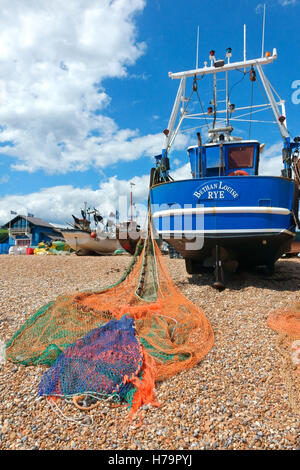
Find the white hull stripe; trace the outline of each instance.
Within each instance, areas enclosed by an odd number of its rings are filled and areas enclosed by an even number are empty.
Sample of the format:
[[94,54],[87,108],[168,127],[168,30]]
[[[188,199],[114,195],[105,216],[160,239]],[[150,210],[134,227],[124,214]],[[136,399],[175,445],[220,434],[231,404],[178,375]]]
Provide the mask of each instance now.
[[240,213],[274,214],[279,215],[288,215],[292,212],[286,208],[275,207],[261,206],[237,206],[235,207],[208,207],[188,208],[170,209],[161,211],[157,211],[153,213],[152,217],[154,218],[171,216],[182,215],[205,214]]
[[190,235],[197,234],[225,234],[230,233],[235,234],[242,233],[240,234],[265,233],[286,233],[292,236],[296,236],[294,233],[286,229],[271,229],[230,229],[208,230],[155,230],[159,234],[165,235],[172,234],[192,234]]

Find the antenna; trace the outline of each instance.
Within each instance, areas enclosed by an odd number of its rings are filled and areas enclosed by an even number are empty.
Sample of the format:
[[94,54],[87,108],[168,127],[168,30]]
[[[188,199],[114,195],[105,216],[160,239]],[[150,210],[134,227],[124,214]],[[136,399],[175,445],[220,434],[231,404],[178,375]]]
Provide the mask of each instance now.
[[246,24],[244,24],[244,61],[246,61]]
[[[246,24],[244,24],[244,62],[246,62]],[[246,68],[244,68],[244,75],[246,72]]]
[[265,29],[265,18],[266,8],[266,4],[264,4],[263,22],[263,26],[262,39],[262,52],[261,57],[265,56],[264,55],[264,45]]
[[197,45],[196,60],[196,70],[198,67],[198,63],[199,47],[199,26],[198,24],[197,33]]

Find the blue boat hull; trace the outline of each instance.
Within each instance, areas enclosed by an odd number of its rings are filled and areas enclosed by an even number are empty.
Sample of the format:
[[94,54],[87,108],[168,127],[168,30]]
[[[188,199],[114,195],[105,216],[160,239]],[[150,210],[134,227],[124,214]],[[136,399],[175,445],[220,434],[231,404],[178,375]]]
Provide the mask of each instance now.
[[153,186],[150,190],[150,196],[152,219],[155,230],[159,236],[172,245],[187,261],[187,271],[196,272],[206,266],[214,266],[216,245],[220,248],[220,256],[225,265],[234,261],[240,265],[254,266],[263,265],[272,266],[283,253],[287,252],[294,237],[298,211],[298,188],[295,182],[289,178],[265,176],[226,176],[220,177],[193,179],[161,183]]

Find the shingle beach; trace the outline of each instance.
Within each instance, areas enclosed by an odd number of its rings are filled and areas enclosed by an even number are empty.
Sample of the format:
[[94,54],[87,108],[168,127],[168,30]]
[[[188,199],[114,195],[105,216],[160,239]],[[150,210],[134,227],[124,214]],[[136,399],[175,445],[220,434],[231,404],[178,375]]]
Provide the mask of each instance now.
[[[289,306],[300,300],[300,258],[281,259],[277,262],[275,274],[269,277],[260,273],[236,273],[227,283],[227,288],[220,293],[211,287],[212,275],[189,276],[185,271],[184,260],[164,258],[174,281],[186,297],[203,309],[214,330],[215,342],[213,350],[194,368],[156,385],[156,396],[162,407],[143,406],[138,415],[138,420],[128,421],[128,410],[126,406],[112,408],[104,402],[89,412],[81,412],[70,402],[59,400],[51,407],[48,400],[37,396],[37,390],[45,367],[26,367],[8,362],[0,364],[0,449],[132,449],[300,449],[299,416],[291,408],[286,384],[281,375],[282,364],[280,355],[275,346],[278,335],[266,326],[266,320],[270,311],[276,308]],[[119,279],[130,262],[130,256],[85,257],[69,256],[19,256],[1,255],[0,260],[0,340],[3,345],[38,308],[62,294],[108,286]]]

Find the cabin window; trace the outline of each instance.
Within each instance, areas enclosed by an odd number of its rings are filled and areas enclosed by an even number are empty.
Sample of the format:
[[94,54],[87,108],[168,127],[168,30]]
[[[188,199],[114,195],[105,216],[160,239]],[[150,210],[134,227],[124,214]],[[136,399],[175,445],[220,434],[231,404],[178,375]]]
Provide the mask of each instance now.
[[218,146],[217,148],[213,148],[208,151],[207,150],[206,162],[206,166],[208,169],[217,168],[219,167],[220,163],[220,151]]
[[252,168],[253,166],[254,152],[254,146],[237,146],[229,148],[228,153],[228,165],[229,169],[244,168]]

